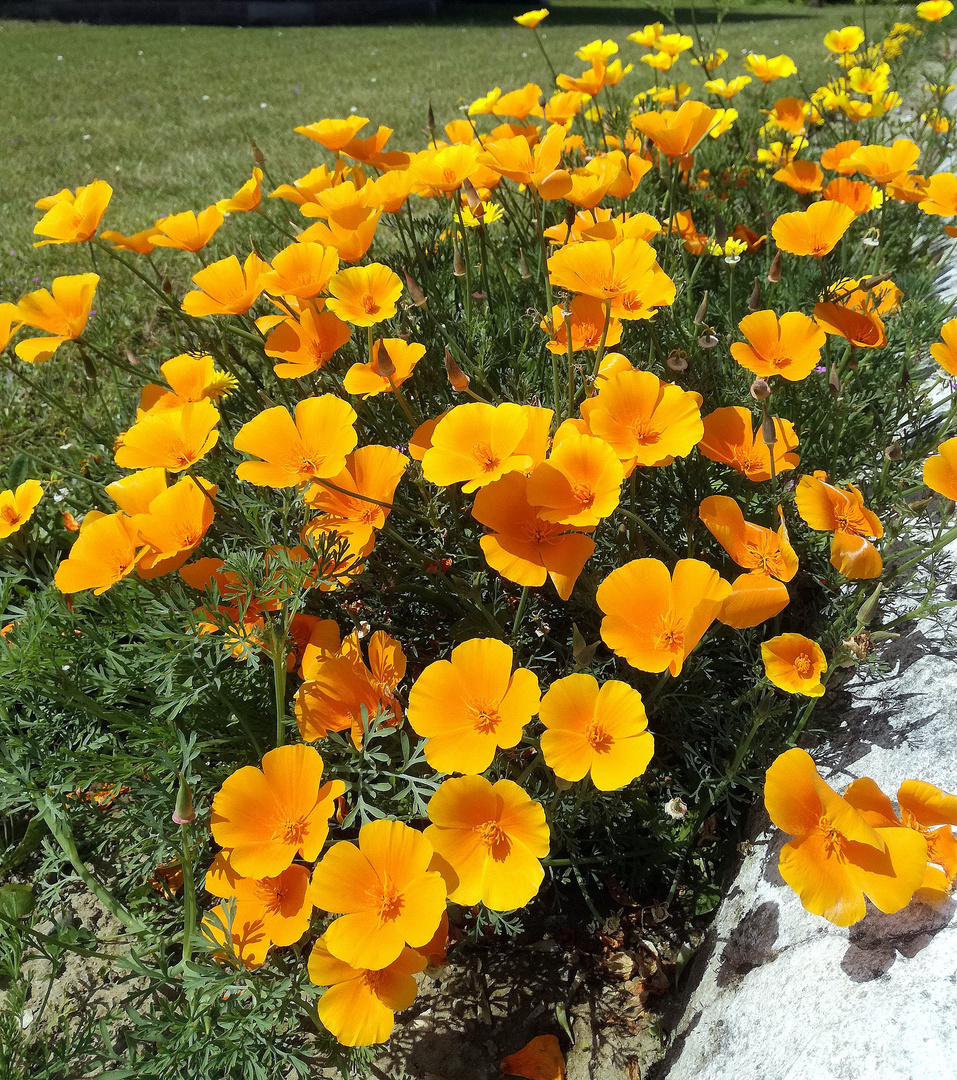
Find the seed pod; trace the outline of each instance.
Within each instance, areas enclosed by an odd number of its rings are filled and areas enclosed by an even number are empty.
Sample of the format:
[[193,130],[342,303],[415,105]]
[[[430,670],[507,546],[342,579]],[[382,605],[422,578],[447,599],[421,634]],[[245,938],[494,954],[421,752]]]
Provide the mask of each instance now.
[[902,449],[896,438],[884,451],[884,456],[887,461],[892,462],[896,462],[901,460],[903,455]]
[[768,272],[767,279],[770,283],[779,283],[782,278],[781,262],[782,262],[780,249],[775,254],[773,258]]
[[455,277],[460,278],[466,275],[466,269],[465,262],[457,246],[456,248],[455,246],[453,258],[453,273]]
[[837,369],[836,363],[832,363],[830,369],[828,381],[829,390],[834,397],[838,397],[841,392],[841,385]]
[[262,168],[264,164],[264,156],[262,151],[253,140],[250,140],[251,151],[254,163],[256,166]]
[[395,375],[396,369],[393,361],[381,339],[376,341],[372,351],[371,364],[373,371],[385,379],[390,379]]
[[469,378],[462,370],[453,356],[448,346],[446,346],[444,357],[446,370],[452,389],[457,392],[463,392],[467,390],[470,382]]

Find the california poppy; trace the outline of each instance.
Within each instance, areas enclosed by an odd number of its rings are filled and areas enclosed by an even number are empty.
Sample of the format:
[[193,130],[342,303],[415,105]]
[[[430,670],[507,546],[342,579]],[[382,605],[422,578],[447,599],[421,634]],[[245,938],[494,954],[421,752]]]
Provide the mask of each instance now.
[[262,759],[262,770],[252,766],[240,768],[225,780],[213,799],[210,827],[214,841],[227,850],[230,864],[237,874],[254,878],[276,877],[289,866],[298,852],[307,863],[318,857],[328,833],[328,821],[334,809],[334,801],[345,791],[343,782],[336,779],[321,785],[323,761],[314,747],[298,744],[279,747],[267,752]]
[[494,406],[482,403],[469,403],[454,408],[439,420],[432,432],[430,446],[421,459],[426,480],[444,487],[463,481],[463,491],[472,492],[514,470],[524,471],[532,466],[532,458],[527,454],[518,451],[528,429],[528,420],[521,406],[511,403]]
[[942,342],[932,344],[929,350],[933,358],[950,374],[957,377],[957,317],[943,324],[941,331]]
[[[398,338],[375,340],[372,358],[367,362],[353,364],[345,375],[343,386],[347,393],[361,395],[364,399],[378,394],[392,392],[410,378],[416,365],[425,356],[426,346]],[[393,372],[387,377],[380,372],[380,361],[383,367],[391,366]]]
[[779,317],[773,311],[765,310],[746,315],[737,325],[748,341],[732,343],[730,349],[732,357],[743,367],[762,377],[778,375],[789,381],[799,381],[807,377],[820,362],[821,352],[827,337],[814,320],[799,312],[787,312]]
[[154,578],[178,569],[189,559],[210,527],[214,518],[216,486],[200,478],[188,476],[162,491],[151,500],[147,511],[132,517],[140,539],[150,548],[137,565],[138,574],[144,578]]
[[353,115],[342,119],[324,119],[310,125],[295,127],[294,131],[307,137],[334,152],[340,151],[344,147],[353,139],[357,132],[369,122],[368,118]]
[[24,339],[17,343],[15,351],[19,358],[28,362],[47,361],[64,341],[76,339],[85,329],[89,316],[96,287],[100,279],[98,275],[90,273],[54,278],[50,291],[41,289],[22,297],[16,306],[16,320],[25,325],[46,331],[56,336]]
[[73,200],[61,199],[50,206],[45,215],[34,227],[34,234],[49,238],[34,243],[35,247],[56,243],[70,243],[86,241],[94,236],[113,193],[112,187],[104,181],[94,180],[91,184],[77,187]]
[[924,193],[924,197],[919,204],[921,210],[925,213],[931,215],[950,217],[957,215],[957,176],[952,172],[941,172],[933,175],[928,179]]
[[274,365],[274,373],[283,379],[300,378],[322,369],[333,355],[351,338],[351,328],[330,311],[317,311],[311,306],[305,306],[299,314],[298,319],[288,318],[279,323],[268,335],[263,347],[266,354],[280,361]]
[[478,491],[471,512],[478,521],[493,531],[481,538],[481,547],[489,566],[509,580],[523,586],[539,587],[550,577],[560,597],[567,600],[586,561],[594,552],[594,541],[572,528],[544,519],[540,508],[531,504],[528,497],[529,478],[519,472],[510,472]]
[[796,633],[786,633],[763,642],[761,646],[762,659],[767,677],[772,684],[785,691],[811,697],[821,697],[825,689],[820,678],[827,669],[827,663],[822,649],[815,641]]
[[138,469],[162,467],[175,472],[183,471],[200,460],[217,444],[219,434],[214,428],[219,421],[219,411],[206,399],[146,414],[132,427],[118,436],[114,448],[114,457],[117,464],[123,468]]
[[244,425],[235,436],[234,445],[236,449],[264,460],[243,462],[236,470],[239,478],[260,486],[281,487],[295,486],[312,479],[330,477],[344,469],[346,456],[356,445],[355,412],[349,404],[331,393],[302,400],[296,406],[294,420],[285,407],[279,406],[266,410]]
[[235,256],[213,263],[199,271],[191,280],[200,288],[185,295],[181,308],[188,314],[197,317],[215,314],[245,314],[260,295],[263,287],[262,278],[270,268],[256,253],[250,253],[242,267]]
[[361,826],[356,844],[342,840],[328,850],[313,872],[311,888],[315,905],[339,916],[325,932],[325,943],[332,955],[353,967],[380,970],[397,961],[405,946],[422,946],[432,938],[446,905],[446,886],[441,876],[429,867],[433,857],[433,846],[423,834],[398,821],[380,819]]
[[820,777],[812,759],[805,751],[795,747],[779,756],[768,770],[765,787],[765,804],[773,824],[796,838],[782,848],[779,865],[783,880],[797,892],[805,909],[841,927],[855,923],[865,916],[865,895],[886,914],[896,912],[907,904],[923,879],[926,863],[926,845],[912,829],[872,829],[862,814],[830,788]]
[[501,1062],[500,1069],[503,1074],[524,1077],[530,1080],[565,1080],[566,1070],[564,1059],[557,1038],[552,1035],[541,1035],[534,1038],[519,1051],[507,1057]]
[[396,313],[396,303],[402,291],[402,280],[386,266],[375,262],[364,266],[351,267],[340,271],[329,283],[330,299],[326,302],[328,308],[342,320],[355,326],[371,326],[390,318]]
[[649,276],[656,261],[656,252],[646,241],[632,239],[624,241],[613,248],[603,241],[589,241],[564,247],[548,259],[549,278],[553,285],[606,301],[614,300],[628,292],[640,290],[650,280]]
[[674,676],[680,673],[683,663],[715,618],[722,604],[731,593],[731,585],[703,561],[692,559],[678,560],[672,577],[665,565],[656,559],[638,559],[628,563],[609,574],[598,588],[596,599],[605,616],[601,625],[601,635],[605,644],[639,670],[657,672],[669,669]]
[[132,520],[121,512],[92,518],[87,516],[67,559],[60,563],[55,575],[55,585],[63,593],[74,593],[93,588],[95,595],[100,595],[132,572],[147,549],[139,541],[138,532]]
[[817,471],[813,476],[802,476],[795,493],[795,501],[801,517],[811,529],[834,532],[831,550],[831,564],[845,576],[852,579],[868,579],[878,577],[883,569],[880,552],[864,537],[879,538],[883,535],[883,527],[874,513],[865,507],[861,492],[851,484],[845,489],[840,489],[826,482],[826,474]]
[[942,494],[948,499],[957,500],[957,438],[952,438],[940,444],[937,448],[937,454],[930,457],[925,461],[923,468],[923,479],[925,484],[933,490]]
[[307,299],[317,296],[326,289],[339,267],[339,258],[335,249],[316,243],[297,243],[289,245],[273,257],[270,270],[266,270],[259,281],[263,290],[274,295],[289,295]]
[[[771,448],[765,443],[760,425],[754,432],[752,415],[748,409],[739,406],[720,408],[703,417],[704,434],[697,446],[700,451],[707,458],[730,466],[753,482],[763,481],[771,478]],[[776,440],[773,445],[774,475],[795,468],[800,464],[800,458],[793,451],[798,445],[798,440],[792,421],[775,417],[773,423]]]
[[394,1028],[394,1013],[410,1007],[415,1000],[417,987],[414,975],[426,968],[426,959],[417,951],[405,947],[396,960],[380,970],[355,968],[332,956],[324,935],[316,941],[309,958],[308,969],[310,979],[315,985],[328,987],[318,1004],[319,1019],[340,1044],[347,1046],[367,1046],[385,1042]]
[[224,214],[253,211],[258,207],[261,200],[261,182],[264,174],[259,167],[254,167],[250,180],[246,181],[232,197],[218,201],[215,205],[218,210]]
[[788,77],[797,73],[796,66],[791,58],[783,54],[775,57],[767,57],[763,54],[752,54],[745,56],[744,65],[751,74],[766,84],[781,78]]
[[831,251],[840,240],[855,219],[855,212],[842,203],[830,201],[813,203],[806,211],[789,213],[779,216],[772,227],[772,234],[779,248],[783,251],[802,256],[822,257]]
[[169,387],[156,384],[147,384],[141,393],[137,419],[148,413],[177,408],[189,403],[206,400],[214,404],[233,390],[236,385],[235,377],[216,368],[212,356],[205,354],[181,354],[164,362],[160,369]]
[[0,539],[4,539],[16,532],[30,519],[43,494],[42,484],[34,479],[29,479],[22,482],[16,489],[0,491]]
[[509,911],[525,906],[537,893],[544,876],[544,870],[539,860],[549,853],[549,830],[542,805],[532,799],[514,782],[503,778],[493,784],[483,776],[472,775],[444,780],[429,802],[427,810],[431,824],[424,833],[436,852],[434,865],[446,879],[450,901],[468,906],[481,903],[493,911]]
[[531,473],[526,491],[527,498],[544,520],[577,527],[592,528],[612,513],[619,503],[621,485],[624,478],[623,467],[613,448],[602,439],[583,434],[570,434],[554,445],[548,459],[537,464]]
[[546,730],[541,738],[541,749],[546,762],[559,778],[575,783],[588,774],[598,790],[609,791],[623,787],[644,773],[654,751],[654,738],[647,730],[647,718],[640,693],[621,681],[606,681],[600,685],[590,674],[578,673],[558,680],[551,685],[541,701],[540,718]]
[[156,233],[150,238],[153,245],[159,247],[165,247],[194,252],[201,250],[209,241],[224,221],[223,215],[214,204],[196,214],[192,210],[159,219],[156,223]]
[[435,661],[422,672],[410,691],[407,718],[415,733],[426,738],[425,757],[434,770],[445,772],[481,773],[491,764],[496,747],[508,748],[518,744],[524,726],[538,711],[540,697],[537,677],[527,668],[519,668],[512,672],[513,651],[505,642],[489,638],[468,640],[453,649],[450,659]]
[[899,138],[889,147],[881,144],[865,145],[860,147],[846,159],[846,165],[867,176],[880,185],[885,185],[897,179],[902,174],[910,172],[917,162],[920,152],[919,148],[911,139]]

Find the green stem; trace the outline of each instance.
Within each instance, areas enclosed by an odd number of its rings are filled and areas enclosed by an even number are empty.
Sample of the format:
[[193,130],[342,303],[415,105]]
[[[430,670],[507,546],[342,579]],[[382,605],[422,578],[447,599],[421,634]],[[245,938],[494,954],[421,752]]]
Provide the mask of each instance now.
[[276,747],[284,745],[285,735],[285,695],[287,676],[285,646],[285,626],[281,638],[277,631],[271,653],[273,665],[276,713]]
[[617,512],[621,513],[638,525],[640,529],[654,541],[662,551],[677,562],[679,557],[672,547],[641,518],[636,515],[623,506],[619,504]]
[[513,621],[511,636],[514,645],[518,635],[527,604],[530,586],[523,586],[518,608]]
[[182,957],[184,964],[191,959],[192,951],[192,939],[196,929],[197,905],[193,871],[192,852],[190,844],[190,826],[184,824],[181,828],[182,848],[182,861],[184,896],[184,924],[182,946]]

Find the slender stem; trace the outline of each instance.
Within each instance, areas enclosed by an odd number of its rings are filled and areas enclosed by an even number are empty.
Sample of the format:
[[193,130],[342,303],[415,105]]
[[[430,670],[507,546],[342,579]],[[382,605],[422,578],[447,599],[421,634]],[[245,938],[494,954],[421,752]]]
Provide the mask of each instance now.
[[627,509],[623,506],[619,504],[617,512],[622,513],[636,524],[657,544],[660,549],[677,562],[679,557],[672,547],[641,518]]
[[182,861],[184,896],[184,924],[182,946],[182,957],[184,964],[191,959],[192,951],[192,940],[196,927],[197,908],[193,869],[192,850],[190,842],[191,827],[184,824],[181,828],[182,848]]
[[527,604],[530,586],[523,586],[518,608],[513,621],[511,636],[514,644],[519,632]]
[[468,241],[462,213],[460,200],[457,194],[453,194],[452,199],[459,225],[465,270],[464,284],[465,288],[465,313],[466,323],[471,327],[472,301],[471,263]]
[[275,633],[275,638],[271,652],[271,657],[273,665],[276,714],[276,747],[284,745],[285,735],[285,694],[287,677],[284,626],[281,640],[277,629]]

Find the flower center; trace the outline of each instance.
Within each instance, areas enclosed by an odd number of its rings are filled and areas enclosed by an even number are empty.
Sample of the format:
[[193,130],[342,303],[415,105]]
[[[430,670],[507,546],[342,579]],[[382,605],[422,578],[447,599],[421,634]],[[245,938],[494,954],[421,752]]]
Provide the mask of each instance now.
[[612,735],[606,731],[602,725],[595,721],[591,721],[587,726],[585,736],[587,743],[596,753],[609,753],[614,744],[614,739]]
[[377,314],[380,310],[380,306],[372,295],[366,294],[362,297],[360,305],[365,312],[370,315]]
[[458,178],[454,169],[448,167],[443,169],[442,176],[445,183],[451,185],[457,185]]
[[813,664],[810,658],[805,654],[799,654],[794,661],[794,666],[799,676],[803,679],[810,679],[813,675]]
[[488,850],[490,855],[498,861],[503,861],[511,851],[511,842],[507,834],[503,829],[498,821],[488,820],[474,827],[474,831],[477,835],[480,843]]
[[659,443],[661,436],[661,429],[654,425],[649,417],[637,417],[630,426],[636,440],[641,445],[653,445]]
[[404,906],[404,897],[400,890],[386,877],[381,883],[378,889],[373,892],[373,902],[378,911],[378,921],[381,926],[398,918]]
[[480,466],[483,472],[492,472],[499,468],[502,460],[494,454],[489,444],[476,444],[473,449],[473,456]]
[[844,857],[844,839],[835,827],[825,815],[819,819],[818,827],[825,839],[825,852],[827,857],[833,857],[843,861]]
[[683,620],[676,618],[670,610],[666,615],[659,617],[659,629],[654,639],[655,649],[668,652],[680,656],[684,651],[684,624]]
[[572,490],[574,497],[583,510],[591,509],[595,501],[595,492],[590,489],[586,484],[579,482],[572,485]]
[[283,821],[273,833],[273,839],[285,845],[300,847],[305,839],[307,829],[306,822],[302,817],[294,821]]
[[271,914],[277,914],[281,912],[284,893],[279,878],[267,878],[259,881],[255,890],[257,898],[261,901],[266,911]]
[[491,734],[495,732],[502,718],[496,706],[488,703],[476,703],[472,708],[474,729],[481,734]]
[[19,514],[15,507],[6,504],[0,511],[0,517],[9,524],[13,525],[19,523],[21,519]]

